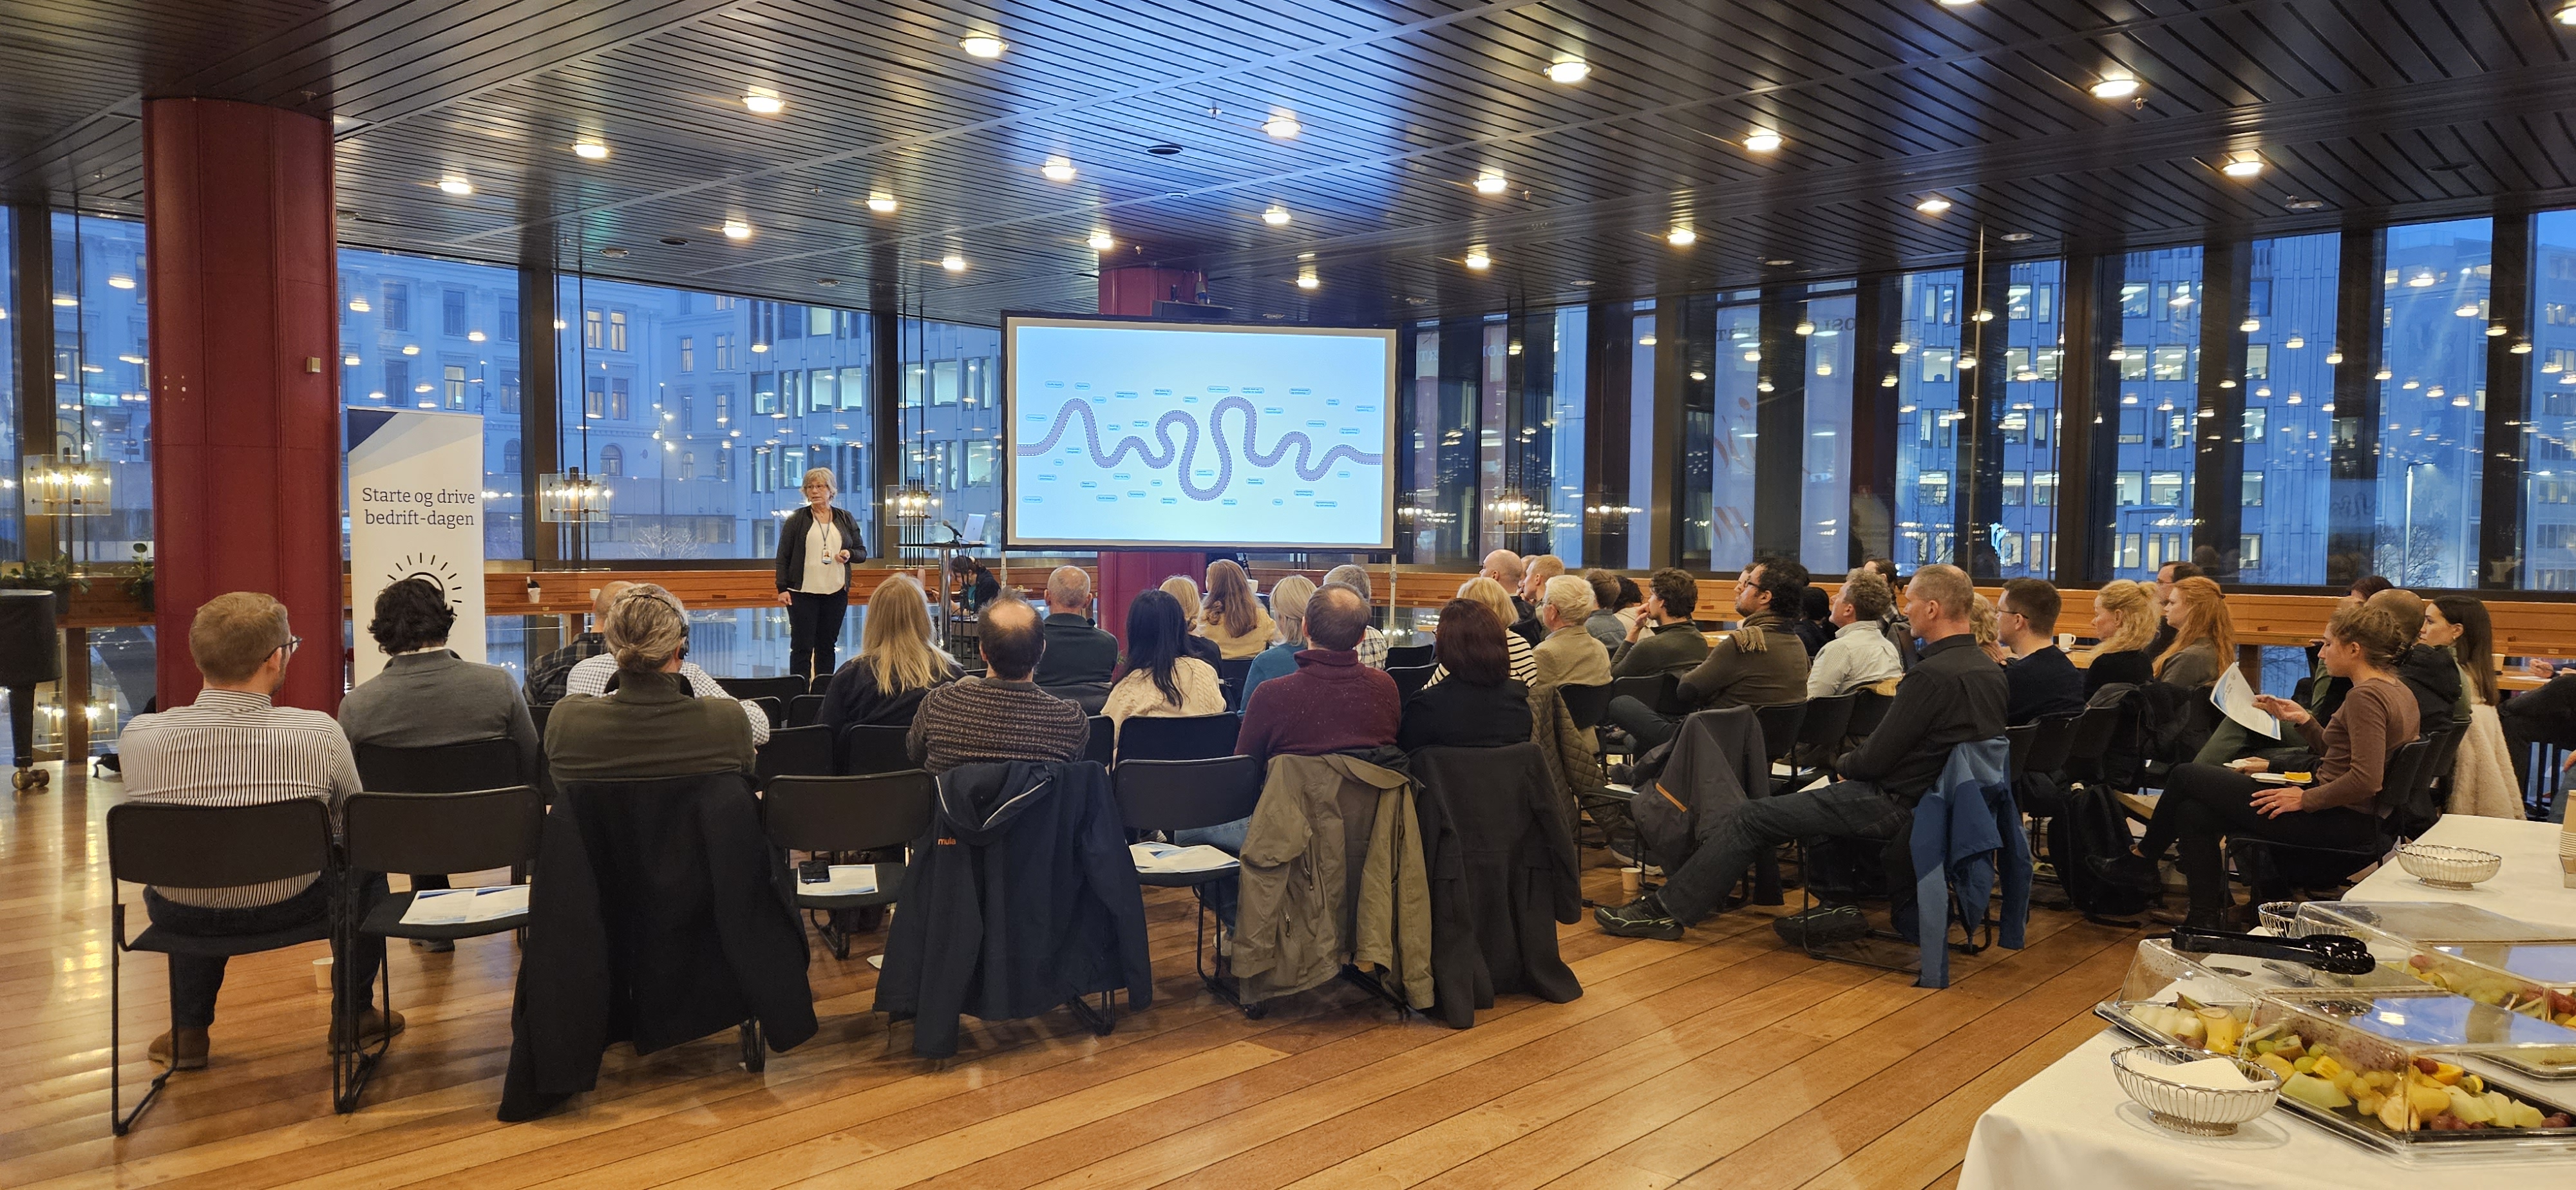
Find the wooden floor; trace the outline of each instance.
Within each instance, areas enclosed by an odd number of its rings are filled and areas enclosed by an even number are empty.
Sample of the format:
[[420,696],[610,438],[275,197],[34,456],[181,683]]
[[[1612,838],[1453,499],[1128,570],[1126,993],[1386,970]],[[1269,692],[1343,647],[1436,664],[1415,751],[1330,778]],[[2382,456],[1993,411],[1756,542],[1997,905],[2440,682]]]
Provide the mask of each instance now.
[[[1564,1006],[1509,997],[1464,1031],[1413,1020],[1340,985],[1287,1000],[1252,1022],[1201,991],[1191,971],[1191,918],[1181,897],[1148,890],[1158,1001],[1097,1039],[1064,1017],[967,1028],[962,1056],[944,1072],[907,1056],[909,1030],[870,1013],[874,935],[838,963],[817,945],[812,980],[823,1031],[755,1077],[740,1070],[731,1032],[644,1059],[612,1053],[597,1092],[538,1122],[502,1126],[493,1117],[507,1052],[514,945],[505,934],[430,956],[397,944],[391,957],[396,1003],[410,1021],[355,1116],[329,1111],[324,998],[309,976],[322,945],[235,961],[222,995],[209,1069],[181,1074],[134,1134],[117,1141],[107,1127],[110,882],[100,823],[120,789],[72,774],[0,818],[0,1186],[361,1187],[903,1187],[1538,1186],[1919,1187],[1952,1185],[1968,1133],[1986,1105],[2099,1030],[2088,1009],[2118,986],[2135,936],[2052,911],[2035,914],[2027,950],[1955,959],[1952,988],[1925,992],[1904,977],[1813,961],[1781,947],[1763,911],[1722,914],[1677,943],[1610,939],[1587,920],[1560,933],[1586,994]],[[158,956],[130,955],[126,966],[125,1076],[131,1088],[152,1076],[142,1047],[166,1026],[166,983]],[[1587,872],[1594,896],[1616,894],[1614,872]]]

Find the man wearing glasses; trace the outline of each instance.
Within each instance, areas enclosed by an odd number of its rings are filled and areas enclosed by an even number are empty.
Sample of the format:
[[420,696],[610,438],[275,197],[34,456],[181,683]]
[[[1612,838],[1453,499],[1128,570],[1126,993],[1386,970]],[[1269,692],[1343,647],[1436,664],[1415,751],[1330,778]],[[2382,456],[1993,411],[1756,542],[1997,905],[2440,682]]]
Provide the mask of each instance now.
[[[126,792],[130,800],[210,806],[242,806],[305,798],[323,799],[335,810],[360,787],[350,747],[337,722],[324,712],[272,705],[301,639],[291,634],[287,609],[266,593],[234,592],[215,597],[197,610],[189,635],[190,651],[205,683],[192,705],[134,717],[121,736]],[[329,916],[330,887],[318,872],[257,885],[210,889],[146,888],[143,902],[155,928],[203,936],[259,934],[285,930]],[[172,1028],[150,1044],[148,1057],[174,1069],[198,1069],[207,1063],[209,1032],[226,959],[172,954],[168,959]],[[351,971],[334,1006],[333,1043],[345,1044],[352,1012],[363,1008],[385,951],[381,937],[360,937],[351,956]],[[354,1029],[362,1045],[402,1030],[402,1018],[365,1008]],[[373,874],[363,896],[370,900],[386,895],[385,877]]]

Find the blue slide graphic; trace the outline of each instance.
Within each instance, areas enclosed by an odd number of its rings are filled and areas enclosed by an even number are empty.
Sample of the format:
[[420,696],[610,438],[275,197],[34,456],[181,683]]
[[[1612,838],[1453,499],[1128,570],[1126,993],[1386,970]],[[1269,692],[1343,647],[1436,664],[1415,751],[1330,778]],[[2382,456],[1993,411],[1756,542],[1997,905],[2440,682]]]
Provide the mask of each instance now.
[[1300,479],[1312,482],[1326,477],[1338,457],[1369,467],[1382,463],[1382,456],[1339,443],[1325,451],[1320,462],[1309,464],[1313,443],[1303,432],[1293,431],[1283,435],[1267,455],[1258,449],[1258,409],[1249,401],[1236,395],[1219,400],[1207,417],[1214,429],[1208,437],[1220,463],[1216,483],[1203,489],[1192,482],[1191,471],[1200,434],[1199,421],[1180,409],[1164,413],[1152,427],[1161,449],[1159,454],[1140,437],[1124,436],[1114,451],[1102,453],[1096,418],[1089,403],[1071,402],[1061,407],[1047,436],[1037,443],[1020,445],[1015,452],[1021,456],[1043,456],[1052,450],[1077,416],[1082,423],[1087,450],[1095,467],[1113,468],[1132,450],[1150,467],[1158,469],[1171,465],[1176,451],[1170,432],[1176,424],[1187,432],[1178,450],[1181,466],[1177,479],[1184,494],[1199,502],[1215,501],[1231,487],[1233,461],[1220,427],[1228,411],[1241,411],[1245,421],[1243,453],[1254,465],[1274,467],[1293,445],[1298,457],[1292,468]]

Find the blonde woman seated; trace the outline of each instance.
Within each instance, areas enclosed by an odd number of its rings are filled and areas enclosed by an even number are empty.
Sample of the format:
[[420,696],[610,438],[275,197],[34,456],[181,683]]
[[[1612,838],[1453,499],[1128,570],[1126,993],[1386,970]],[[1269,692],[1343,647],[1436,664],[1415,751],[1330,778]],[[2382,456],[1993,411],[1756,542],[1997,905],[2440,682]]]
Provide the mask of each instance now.
[[2095,595],[2094,612],[2089,628],[2097,643],[2082,654],[2085,668],[2085,694],[2088,699],[2105,683],[2137,685],[2154,679],[2152,662],[2145,650],[2156,635],[2161,620],[2150,588],[2131,580],[2115,580],[2104,585]]
[[551,773],[558,780],[645,779],[732,770],[753,772],[755,743],[740,703],[730,698],[697,698],[679,672],[687,651],[687,620],[682,602],[658,584],[637,584],[619,595],[609,612],[602,631],[617,668],[617,689],[603,695],[570,695],[556,704],[547,723],[545,746]]
[[2210,687],[2235,656],[2235,645],[2231,617],[2216,581],[2195,575],[2175,582],[2165,597],[2163,607],[2164,620],[2176,630],[2172,643],[2155,659],[2154,668],[2157,680],[2189,688]]
[[883,581],[868,598],[863,620],[861,652],[831,675],[818,721],[837,739],[849,726],[910,726],[924,694],[934,687],[956,680],[963,672],[955,661],[931,642],[925,590],[911,576],[898,574]]
[[1143,592],[1130,602],[1127,619],[1128,666],[1112,687],[1101,712],[1120,730],[1129,717],[1184,717],[1224,713],[1225,700],[1215,667],[1182,652],[1187,622],[1177,601],[1164,591]]
[[1224,660],[1248,660],[1266,650],[1276,635],[1276,627],[1255,596],[1253,585],[1242,567],[1230,560],[1220,559],[1210,563],[1207,570],[1207,598],[1198,622],[1198,633],[1216,645]]
[[[1455,597],[1470,600],[1485,606],[1508,629],[1517,613],[1511,593],[1494,578],[1480,576],[1462,584]],[[1528,640],[1517,632],[1505,631],[1509,678],[1526,686],[1535,680],[1536,665],[1532,648]],[[1424,687],[1443,681],[1448,673],[1443,665],[1435,668]]]
[[1222,654],[1216,643],[1199,634],[1203,613],[1199,589],[1186,576],[1174,575],[1166,578],[1160,585],[1160,590],[1174,599],[1184,618],[1185,639],[1182,643],[1185,655],[1199,659],[1213,667],[1221,660]]
[[1279,642],[1255,657],[1243,680],[1239,704],[1248,706],[1253,690],[1264,681],[1296,672],[1295,654],[1308,647],[1305,629],[1306,610],[1316,590],[1315,583],[1301,574],[1290,574],[1275,581],[1270,598],[1270,609],[1276,620]]

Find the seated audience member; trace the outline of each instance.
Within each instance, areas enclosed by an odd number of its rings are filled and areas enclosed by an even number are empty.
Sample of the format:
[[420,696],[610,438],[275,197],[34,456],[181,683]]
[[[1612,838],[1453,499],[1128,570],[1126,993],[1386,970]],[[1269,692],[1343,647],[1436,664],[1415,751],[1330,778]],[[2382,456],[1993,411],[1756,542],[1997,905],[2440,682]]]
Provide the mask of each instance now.
[[[614,643],[612,639],[609,652],[587,658],[576,664],[568,674],[564,686],[566,696],[596,696],[606,692],[611,679],[620,675],[622,668],[613,654]],[[692,697],[704,699],[729,699],[727,692],[709,675],[694,663],[683,660],[677,671],[686,684]],[[769,715],[755,701],[734,700],[750,725],[754,744],[766,743],[770,733]],[[652,586],[661,597],[679,607],[677,597],[660,587]],[[633,593],[640,584],[623,584],[618,599]]]
[[1837,626],[1833,623],[1830,598],[1821,587],[1810,584],[1801,592],[1798,612],[1791,626],[1811,659],[1835,636]]
[[1030,680],[1043,655],[1044,638],[1039,616],[1024,600],[1005,595],[986,605],[978,618],[978,648],[987,673],[939,686],[924,695],[907,737],[906,754],[934,776],[965,763],[1012,760],[1065,761],[1082,756],[1088,739],[1088,717],[1080,706],[1045,693]]
[[[543,749],[516,682],[500,667],[464,661],[445,647],[456,614],[443,587],[426,579],[414,578],[390,584],[379,592],[368,631],[388,659],[383,671],[346,694],[338,711],[341,728],[350,744],[422,749],[505,737],[518,747],[516,783],[536,787]],[[450,888],[446,874],[411,874],[414,890]],[[432,952],[453,951],[452,941],[413,940],[416,948]]]
[[1182,643],[1189,627],[1176,600],[1158,590],[1140,593],[1130,603],[1126,621],[1128,653],[1125,671],[1114,685],[1101,711],[1118,728],[1131,716],[1176,717],[1223,714],[1226,710],[1224,694],[1215,668],[1185,653]]
[[1543,591],[1540,612],[1542,622],[1548,629],[1548,636],[1532,649],[1536,686],[1605,685],[1611,680],[1607,650],[1582,627],[1594,609],[1591,586],[1578,576],[1559,575],[1551,579]]
[[624,581],[609,581],[593,594],[590,630],[578,634],[563,647],[549,652],[530,666],[525,686],[525,702],[531,706],[547,706],[563,698],[570,672],[578,663],[606,652],[605,640],[600,630],[605,621],[607,610],[619,594],[631,584]]
[[1534,648],[1545,639],[1549,631],[1539,617],[1538,608],[1544,601],[1546,587],[1550,579],[1564,575],[1567,569],[1561,558],[1551,554],[1529,556],[1523,559],[1523,578],[1515,593],[1530,609],[1528,617],[1514,626]]
[[961,568],[956,574],[960,586],[953,600],[960,611],[966,614],[974,614],[1002,594],[999,580],[983,560],[969,557],[957,559]]
[[1649,575],[1641,618],[1614,652],[1612,677],[1687,673],[1704,661],[1710,647],[1693,619],[1699,594],[1696,581],[1688,572],[1675,568],[1662,568]]
[[1195,584],[1185,576],[1176,575],[1165,578],[1159,589],[1172,596],[1182,609],[1190,627],[1189,638],[1183,642],[1186,653],[1203,661],[1212,667],[1217,666],[1222,658],[1222,653],[1215,641],[1206,639],[1200,627],[1203,609],[1201,595]]
[[[360,786],[350,748],[336,721],[320,711],[274,706],[272,700],[300,643],[290,630],[287,608],[266,594],[233,591],[199,606],[189,629],[189,651],[205,683],[193,704],[135,716],[124,729],[120,742],[126,798],[137,802],[211,806],[242,806],[309,798],[327,803],[334,813]],[[153,927],[183,936],[235,936],[282,932],[329,917],[333,902],[331,880],[318,873],[255,885],[219,888],[145,888],[142,900]],[[174,954],[167,956],[171,1028],[147,1046],[149,1060],[176,1070],[202,1069],[208,1062],[210,1028],[227,964],[224,958]],[[384,951],[382,937],[360,935],[351,943],[349,976],[333,1005],[333,1041],[347,1035],[346,1021],[368,1001]],[[358,1043],[368,1045],[403,1028],[401,1014],[382,1017],[371,1007],[356,1016]],[[386,895],[382,876],[370,876],[364,895],[367,904]]]
[[1217,645],[1224,660],[1248,660],[1268,648],[1277,630],[1270,614],[1261,607],[1249,577],[1236,562],[1220,558],[1210,563],[1207,570],[1208,591],[1203,612],[1197,619],[1197,632]]
[[[1508,616],[1514,613],[1515,605],[1508,591],[1495,579],[1479,577],[1461,585],[1456,596],[1482,604],[1507,626],[1506,642],[1509,676],[1526,686],[1536,680],[1537,669],[1534,651],[1529,641],[1516,632],[1508,630]],[[1425,685],[1436,684],[1443,680],[1446,671],[1436,664]]]
[[[1341,584],[1358,594],[1371,610],[1367,618],[1374,620],[1373,591],[1367,569],[1354,564],[1344,564],[1332,568],[1326,575],[1326,585]],[[1386,657],[1391,643],[1374,623],[1369,623],[1355,651],[1362,665],[1381,670],[1386,669]]]
[[2103,585],[2095,594],[2094,611],[2089,627],[2097,642],[2085,652],[2085,695],[2088,700],[2101,686],[2111,683],[2138,685],[2154,679],[2152,659],[2145,649],[2157,634],[2161,619],[2150,588],[2130,580],[2114,580]]
[[1917,656],[1918,643],[1912,627],[1904,615],[1905,580],[1899,575],[1893,561],[1886,559],[1874,559],[1867,563],[1888,585],[1891,599],[1890,610],[1882,623],[1890,642],[1898,651],[1901,664],[1910,669]]
[[687,617],[681,601],[657,584],[636,584],[620,595],[606,620],[605,633],[617,671],[617,689],[605,694],[570,694],[551,711],[544,740],[550,769],[555,780],[645,779],[736,770],[749,774],[755,768],[755,743],[743,703],[718,692],[711,696],[695,695],[681,673],[688,644]]
[[1811,660],[1805,693],[1810,699],[1855,692],[1901,678],[1904,672],[1897,650],[1883,630],[1883,621],[1893,597],[1884,579],[1874,569],[1865,566],[1850,571],[1830,607],[1831,620],[1837,632]]
[[2397,620],[2408,641],[2392,671],[2416,696],[2418,707],[2418,731],[2425,736],[2435,736],[2469,720],[2473,702],[2464,689],[2459,666],[2450,649],[2428,646],[2420,640],[2430,605],[2410,591],[2395,588],[2370,596],[2363,605],[2387,610]]
[[1497,747],[1529,742],[1533,728],[1526,687],[1509,676],[1505,639],[1510,635],[1488,606],[1460,597],[1441,608],[1434,649],[1448,681],[1423,687],[1404,702],[1396,745],[1409,751],[1426,747]]
[[1644,589],[1633,579],[1626,576],[1616,576],[1619,587],[1618,604],[1615,614],[1620,622],[1620,630],[1623,644],[1634,627],[1643,617]]
[[1253,758],[1265,773],[1273,755],[1320,755],[1393,746],[1399,725],[1402,703],[1393,677],[1361,663],[1356,651],[1371,615],[1369,602],[1359,591],[1340,582],[1327,582],[1307,603],[1306,628],[1311,647],[1296,654],[1297,671],[1265,682],[1246,703],[1235,753]]
[[[2155,602],[2160,611],[2168,606],[2176,586],[2185,579],[2204,576],[2198,565],[2183,561],[2169,561],[2159,567],[2151,589]],[[2147,651],[2151,657],[2161,658],[2169,651],[2175,639],[2177,626],[2168,618],[2161,623]]]
[[2196,575],[2186,575],[2173,583],[2162,604],[2164,625],[2172,631],[2171,642],[2156,657],[2153,668],[2155,679],[2190,689],[2211,686],[2226,667],[2234,662],[2235,644],[2231,617],[2216,582]]
[[1527,578],[1526,563],[1522,557],[1512,551],[1499,549],[1491,552],[1484,558],[1478,577],[1493,580],[1503,587],[1515,610],[1515,615],[1507,624],[1507,628],[1523,636],[1525,643],[1533,643],[1544,635],[1536,626],[1536,607],[1520,595]]
[[2176,766],[2167,777],[2163,797],[2136,851],[2088,860],[2102,878],[2148,890],[2161,889],[2158,860],[2177,843],[2191,898],[2187,925],[2209,929],[2236,929],[2221,844],[2224,838],[2258,838],[2295,847],[2368,853],[2380,847],[2376,802],[2388,759],[2418,732],[2417,700],[2392,671],[2408,639],[2396,616],[2384,608],[2367,605],[2339,609],[2329,623],[2322,653],[2331,670],[2354,684],[2331,721],[2320,725],[2305,708],[2287,699],[2257,695],[2257,707],[2298,731],[2321,757],[2314,786],[2266,785],[2231,769],[2195,763]]
[[[2543,681],[2539,687],[2517,691],[2498,707],[2500,723],[2514,767],[2517,789],[2529,789],[2531,756],[2534,744],[2547,744],[2576,754],[2576,666],[2565,666],[2544,658],[2528,658],[2524,671]],[[2568,797],[2553,799],[2552,820],[2562,822]]]
[[884,580],[868,598],[863,618],[861,650],[830,677],[818,721],[836,739],[853,726],[909,726],[928,690],[961,677],[962,668],[932,641],[924,591],[910,575],[897,574]]
[[2443,595],[2429,602],[2419,640],[2420,645],[2448,651],[2455,659],[2470,712],[2449,779],[2448,812],[2494,817],[2523,817],[2522,785],[2515,780],[2497,710],[2498,685],[2490,614],[2481,601],[2468,595]]
[[[1683,704],[1696,710],[1803,702],[1810,668],[1804,648],[1778,609],[1794,606],[1809,577],[1802,565],[1784,559],[1766,558],[1746,567],[1737,581],[1735,607],[1742,620],[1732,635],[1710,647],[1705,660],[1679,680],[1678,695]],[[1681,718],[1661,715],[1633,697],[1622,696],[1611,701],[1606,718],[1631,734],[1641,749],[1650,749],[1672,738]]]
[[2001,664],[2009,659],[2010,653],[2000,641],[1999,633],[1998,614],[1994,605],[1981,594],[1976,596],[1971,611],[1971,634],[1978,646],[1991,659]]
[[2004,733],[2008,694],[2003,672],[1976,647],[1967,623],[1974,590],[1965,572],[1951,565],[1919,568],[1907,590],[1908,619],[1930,639],[1898,690],[1880,727],[1836,766],[1844,779],[1819,788],[1747,801],[1686,857],[1654,857],[1671,873],[1665,886],[1622,907],[1597,909],[1595,916],[1604,931],[1618,936],[1678,939],[1685,927],[1712,913],[1758,856],[1790,840],[1823,836],[1887,843],[1906,827],[1912,807],[1939,776],[1955,744],[1992,739]]
[[2008,693],[2007,723],[2016,726],[2032,723],[2046,716],[2079,714],[2084,706],[2083,677],[2053,640],[2062,600],[2054,587],[2043,579],[2019,578],[2005,582],[1998,614],[1999,639],[2010,651],[2012,659],[2005,667]]
[[1581,575],[1591,589],[1595,600],[1595,610],[1585,619],[1584,628],[1609,651],[1614,654],[1626,644],[1626,624],[1619,618],[1620,598],[1619,576],[1605,569],[1594,568]]
[[1065,565],[1050,572],[1044,595],[1048,612],[1042,627],[1045,643],[1043,658],[1034,678],[1038,686],[1072,686],[1111,682],[1121,649],[1115,636],[1099,628],[1089,616],[1093,593],[1090,575],[1079,566]]
[[1270,609],[1280,641],[1255,657],[1245,676],[1238,705],[1248,705],[1253,689],[1265,681],[1295,671],[1294,655],[1308,647],[1305,629],[1305,615],[1317,585],[1301,574],[1290,574],[1276,581],[1269,600]]

